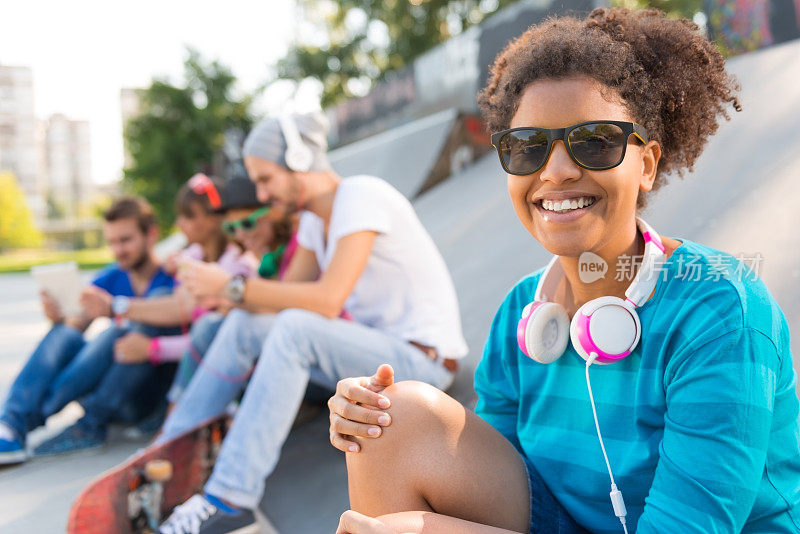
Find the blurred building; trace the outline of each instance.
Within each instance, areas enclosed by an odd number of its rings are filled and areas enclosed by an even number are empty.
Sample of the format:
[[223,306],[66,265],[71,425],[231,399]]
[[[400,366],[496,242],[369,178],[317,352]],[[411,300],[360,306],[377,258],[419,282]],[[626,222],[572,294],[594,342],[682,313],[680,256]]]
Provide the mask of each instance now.
[[33,76],[30,68],[6,66],[0,65],[0,170],[7,170],[13,172],[25,194],[29,207],[33,212],[36,220],[41,220],[45,215],[46,211],[41,170],[37,121],[34,112]]
[[130,167],[132,163],[131,157],[124,140],[127,124],[129,120],[138,116],[141,111],[141,94],[144,89],[136,88],[122,88],[120,92],[120,106],[122,123],[123,139],[124,168]]
[[93,192],[91,173],[90,140],[90,130],[88,121],[72,120],[61,114],[54,114],[47,120],[44,138],[44,157],[47,181],[46,186],[48,206],[52,218],[63,219],[77,219],[81,217],[81,205],[90,198]]

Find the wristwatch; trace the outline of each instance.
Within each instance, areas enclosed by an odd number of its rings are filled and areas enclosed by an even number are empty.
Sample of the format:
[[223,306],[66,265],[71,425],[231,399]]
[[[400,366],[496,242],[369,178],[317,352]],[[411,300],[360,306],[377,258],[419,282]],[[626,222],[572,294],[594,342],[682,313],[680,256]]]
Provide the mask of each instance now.
[[122,327],[126,327],[129,323],[125,316],[131,308],[131,300],[129,297],[122,295],[113,297],[111,305],[111,315],[116,325]]
[[113,297],[111,308],[112,314],[114,316],[123,316],[130,310],[131,302],[130,298],[122,295],[117,296]]
[[225,291],[225,297],[237,304],[241,304],[243,301],[247,278],[243,274],[238,274],[231,279],[226,286]]

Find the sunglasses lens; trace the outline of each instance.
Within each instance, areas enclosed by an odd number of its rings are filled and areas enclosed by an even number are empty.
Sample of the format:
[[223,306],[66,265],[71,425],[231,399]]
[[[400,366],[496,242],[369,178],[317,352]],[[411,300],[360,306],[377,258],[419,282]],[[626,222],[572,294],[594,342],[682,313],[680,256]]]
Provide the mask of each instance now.
[[533,173],[543,165],[547,157],[548,151],[548,140],[545,132],[539,129],[533,128],[509,132],[500,139],[499,146],[499,152],[508,171],[513,174],[524,175]]
[[568,140],[570,148],[575,159],[583,166],[594,169],[602,169],[614,167],[621,162],[627,141],[625,133],[618,125],[607,123],[595,123],[578,127],[569,132]]
[[245,231],[249,231],[253,229],[255,225],[253,221],[249,219],[243,219],[241,222],[241,226]]
[[222,228],[224,232],[230,235],[235,235],[236,230],[234,225],[231,223],[223,223]]

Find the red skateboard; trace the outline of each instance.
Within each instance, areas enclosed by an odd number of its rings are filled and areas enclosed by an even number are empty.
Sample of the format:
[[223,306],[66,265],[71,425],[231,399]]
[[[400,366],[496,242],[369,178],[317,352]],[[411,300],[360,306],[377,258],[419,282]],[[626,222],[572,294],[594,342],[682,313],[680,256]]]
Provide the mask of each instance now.
[[161,521],[173,508],[200,491],[210,475],[223,440],[231,422],[230,416],[222,415],[208,421],[168,442],[156,447],[150,447],[133,456],[122,464],[102,474],[85,489],[74,502],[68,518],[67,534],[149,533],[156,532]]

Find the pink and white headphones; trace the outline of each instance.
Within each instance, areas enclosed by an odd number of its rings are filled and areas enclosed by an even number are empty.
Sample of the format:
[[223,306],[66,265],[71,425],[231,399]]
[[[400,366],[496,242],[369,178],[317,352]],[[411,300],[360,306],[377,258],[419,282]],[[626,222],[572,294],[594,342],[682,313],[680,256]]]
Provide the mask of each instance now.
[[626,357],[637,347],[641,334],[641,324],[635,309],[647,300],[656,286],[658,276],[656,272],[667,257],[659,235],[642,219],[637,218],[637,225],[645,241],[643,261],[633,281],[626,291],[624,300],[614,296],[606,296],[591,300],[579,308],[571,322],[563,306],[547,300],[553,298],[555,290],[564,273],[557,256],[553,257],[539,281],[534,300],[524,308],[517,329],[517,342],[523,353],[540,363],[551,363],[561,357],[566,347],[568,334],[577,353],[585,360],[589,361],[593,352],[596,356],[594,362],[604,364],[612,363]]

